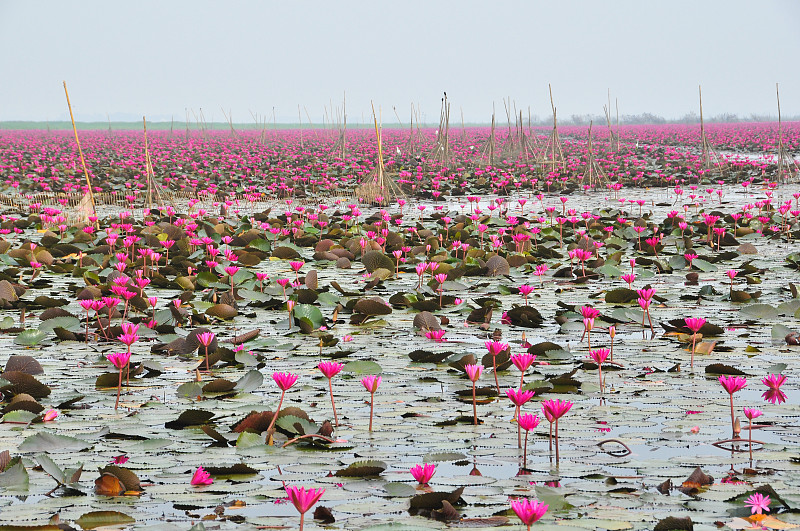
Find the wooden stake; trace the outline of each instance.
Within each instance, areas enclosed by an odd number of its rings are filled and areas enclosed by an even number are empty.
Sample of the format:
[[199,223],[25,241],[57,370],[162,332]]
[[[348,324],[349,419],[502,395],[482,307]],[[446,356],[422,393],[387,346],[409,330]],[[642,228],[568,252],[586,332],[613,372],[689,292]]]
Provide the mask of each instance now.
[[79,152],[80,160],[85,177],[88,189],[88,192],[92,208],[93,215],[96,216],[96,207],[93,193],[91,180],[89,176],[79,139],[73,113],[68,93],[66,82],[63,80],[63,85],[70,115],[73,130],[76,142]]

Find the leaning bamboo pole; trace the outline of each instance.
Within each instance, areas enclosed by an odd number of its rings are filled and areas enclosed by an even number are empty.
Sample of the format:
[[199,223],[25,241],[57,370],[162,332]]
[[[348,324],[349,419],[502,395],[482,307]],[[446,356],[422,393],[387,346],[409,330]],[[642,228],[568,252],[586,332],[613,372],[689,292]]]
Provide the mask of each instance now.
[[96,216],[96,210],[91,181],[86,165],[79,139],[73,113],[68,93],[66,82],[63,80],[63,85],[70,115],[73,130],[77,146],[82,167],[85,177],[88,189],[87,193],[88,193],[92,209],[93,216]]

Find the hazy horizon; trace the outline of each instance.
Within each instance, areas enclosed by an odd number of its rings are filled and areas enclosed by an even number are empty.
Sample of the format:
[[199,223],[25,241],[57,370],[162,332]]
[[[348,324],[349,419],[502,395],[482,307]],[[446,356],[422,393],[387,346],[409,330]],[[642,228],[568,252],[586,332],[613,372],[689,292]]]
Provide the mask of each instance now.
[[783,116],[800,116],[800,72],[792,68],[793,52],[800,49],[800,36],[794,28],[800,20],[800,3],[780,0],[764,2],[728,1],[651,3],[627,0],[608,4],[585,1],[551,4],[528,2],[425,2],[414,0],[395,4],[358,2],[333,3],[310,1],[301,3],[249,2],[218,4],[207,1],[123,4],[1,1],[0,6],[0,43],[7,52],[0,57],[0,121],[69,121],[61,80],[67,82],[77,122],[138,121],[145,114],[150,121],[185,123],[187,110],[192,123],[202,107],[206,122],[224,123],[229,110],[235,124],[254,123],[254,115],[285,124],[330,122],[346,92],[348,122],[369,122],[373,101],[386,126],[409,120],[411,103],[420,108],[420,118],[429,124],[437,123],[442,92],[446,90],[451,104],[451,124],[465,122],[488,123],[494,106],[500,123],[505,123],[504,97],[527,119],[528,110],[539,119],[550,117],[549,82],[561,120],[568,121],[572,115],[602,115],[610,88],[612,111],[617,98],[621,115],[653,114],[673,121],[698,110],[698,85],[702,84],[704,115],[776,116],[775,83],[780,82]]

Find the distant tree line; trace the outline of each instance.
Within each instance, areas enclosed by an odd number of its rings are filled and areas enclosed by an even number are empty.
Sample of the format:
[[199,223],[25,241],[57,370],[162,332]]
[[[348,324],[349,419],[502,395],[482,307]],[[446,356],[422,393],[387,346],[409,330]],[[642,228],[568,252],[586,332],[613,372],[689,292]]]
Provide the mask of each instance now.
[[[686,124],[696,124],[700,122],[699,113],[692,111],[676,119],[670,119],[650,113],[632,114],[622,114],[619,119],[621,125],[649,124],[665,124],[669,123]],[[713,116],[704,116],[705,123],[770,122],[777,121],[777,115],[757,114],[751,114],[743,117],[733,113],[723,113]],[[559,118],[560,125],[588,126],[591,120],[595,126],[606,126],[606,119],[604,115],[578,114],[573,114],[566,118]],[[541,118],[537,116],[532,119],[532,125],[543,126],[552,125],[552,118]],[[781,117],[785,121],[800,121],[800,115]],[[612,126],[616,123],[615,115],[612,119]]]

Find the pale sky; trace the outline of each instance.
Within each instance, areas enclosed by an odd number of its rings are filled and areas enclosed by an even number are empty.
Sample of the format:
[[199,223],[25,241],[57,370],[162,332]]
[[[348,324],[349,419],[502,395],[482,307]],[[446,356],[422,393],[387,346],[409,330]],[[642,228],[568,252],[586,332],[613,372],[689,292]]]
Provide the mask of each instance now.
[[462,108],[467,122],[489,122],[493,102],[504,121],[503,97],[510,97],[520,109],[543,118],[551,114],[546,84],[551,83],[559,115],[602,114],[608,88],[619,101],[621,114],[651,113],[675,119],[697,109],[697,87],[702,83],[705,114],[776,114],[775,83],[780,82],[783,115],[800,115],[800,2],[791,0],[591,1],[440,1],[430,0],[316,1],[240,1],[212,2],[199,0],[69,1],[0,0],[0,120],[68,120],[61,81],[66,79],[77,120],[137,120],[146,114],[149,120],[184,120],[186,108],[203,111],[207,120],[224,121],[221,109],[231,110],[234,122],[252,122],[251,113],[270,116],[274,106],[278,122],[297,122],[297,104],[319,125],[326,105],[338,105],[346,91],[350,123],[370,115],[370,99],[382,110],[384,124],[396,123],[393,106],[407,123],[411,102],[419,103],[428,123],[437,121],[442,90],[447,91],[451,104],[451,121],[459,122]]

